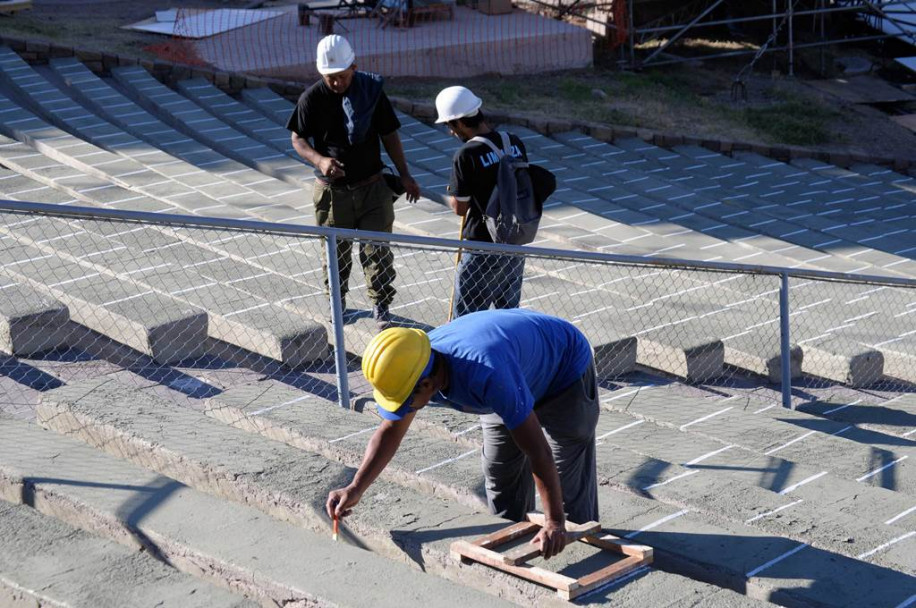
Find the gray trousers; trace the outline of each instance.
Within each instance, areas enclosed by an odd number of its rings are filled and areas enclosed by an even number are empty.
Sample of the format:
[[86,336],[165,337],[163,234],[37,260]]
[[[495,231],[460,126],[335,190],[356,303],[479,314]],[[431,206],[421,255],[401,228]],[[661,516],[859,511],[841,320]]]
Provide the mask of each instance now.
[[[595,433],[599,412],[595,370],[593,362],[581,377],[561,393],[536,403],[535,411],[552,452],[559,474],[563,496],[564,511],[568,520],[574,523],[582,523],[599,520],[598,510]],[[483,433],[483,447],[482,458],[487,500],[492,514],[514,521],[524,521],[527,513],[535,509],[535,486],[529,459],[518,447],[499,416],[491,413],[480,417]]]

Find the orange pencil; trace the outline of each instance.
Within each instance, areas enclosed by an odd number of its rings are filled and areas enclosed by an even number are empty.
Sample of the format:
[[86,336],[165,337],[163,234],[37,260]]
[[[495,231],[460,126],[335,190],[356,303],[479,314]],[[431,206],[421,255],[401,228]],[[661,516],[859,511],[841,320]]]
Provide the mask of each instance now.
[[335,516],[333,519],[333,529],[332,538],[334,541],[338,541],[339,535],[339,529],[338,518]]

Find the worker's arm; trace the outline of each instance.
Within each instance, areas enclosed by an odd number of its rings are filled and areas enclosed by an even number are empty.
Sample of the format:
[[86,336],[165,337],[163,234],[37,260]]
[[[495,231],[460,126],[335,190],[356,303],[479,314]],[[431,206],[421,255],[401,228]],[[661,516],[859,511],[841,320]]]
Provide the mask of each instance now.
[[419,185],[410,175],[406,161],[401,141],[396,130],[386,135],[380,137],[388,154],[395,166],[399,174],[409,202],[415,202],[419,199],[420,193]]
[[552,453],[544,435],[536,414],[532,411],[521,425],[509,431],[518,446],[527,456],[530,462],[535,482],[545,513],[545,524],[531,542],[541,546],[542,556],[547,559],[562,552],[567,544],[562,492],[559,476]]
[[449,196],[447,199],[448,204],[455,214],[459,216],[464,216],[467,212],[469,205],[469,200],[460,200],[453,196]]
[[323,175],[331,179],[336,179],[345,176],[344,164],[335,159],[322,155],[309,144],[308,140],[300,136],[293,131],[291,135],[292,146],[300,156],[307,162],[318,168]]
[[375,431],[366,448],[363,459],[352,482],[347,486],[330,492],[326,504],[326,510],[330,518],[339,517],[346,517],[359,501],[362,495],[385,468],[396,452],[416,413],[412,411],[403,418],[397,421],[383,420],[379,428]]

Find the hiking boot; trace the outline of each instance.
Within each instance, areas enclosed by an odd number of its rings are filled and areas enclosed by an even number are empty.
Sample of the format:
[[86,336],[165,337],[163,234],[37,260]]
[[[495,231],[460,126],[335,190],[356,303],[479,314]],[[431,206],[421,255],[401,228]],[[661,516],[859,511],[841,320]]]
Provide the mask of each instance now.
[[388,329],[392,324],[390,312],[387,304],[375,304],[372,308],[372,316],[380,330]]

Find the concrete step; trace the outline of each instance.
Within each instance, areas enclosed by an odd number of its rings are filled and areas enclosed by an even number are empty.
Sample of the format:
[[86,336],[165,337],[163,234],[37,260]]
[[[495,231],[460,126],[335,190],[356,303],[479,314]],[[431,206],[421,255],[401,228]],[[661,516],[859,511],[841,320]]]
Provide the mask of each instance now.
[[[0,125],[0,134],[27,144],[41,154],[85,173],[118,185],[135,190],[143,194],[175,204],[181,203],[197,210],[203,209],[223,217],[245,218],[245,214],[197,190],[161,174],[132,159],[122,157],[101,149],[46,123],[30,112],[17,106],[7,98],[0,96],[0,103],[4,103]],[[41,160],[41,156],[37,155],[31,159],[18,159],[24,162]]]
[[[143,391],[101,379],[47,394],[38,415],[45,425],[164,474],[168,474],[200,490],[249,505],[325,535],[329,526],[323,513],[323,486],[331,487],[350,473],[336,462],[225,425]],[[344,539],[366,546],[385,556],[461,584],[498,594],[522,605],[551,605],[550,591],[479,566],[460,566],[448,557],[451,542],[503,527],[505,522],[441,498],[430,498],[413,490],[380,480],[362,498],[361,505],[346,521]],[[722,595],[738,605],[757,605],[730,592],[647,568],[636,579],[612,585],[588,596],[590,603],[624,605],[661,605],[660,588],[690,589],[715,606]],[[340,410],[321,400],[304,396],[300,404],[342,431],[353,426],[364,428],[370,417]],[[140,399],[125,417],[124,395]],[[403,521],[407,511],[417,514],[411,522]],[[291,482],[291,478],[308,480],[307,484]],[[641,577],[656,579],[653,586]],[[323,417],[326,409],[336,417]],[[594,556],[592,567],[602,559]],[[577,556],[573,547],[569,558]]]
[[0,75],[12,91],[53,124],[76,135],[86,142],[139,163],[156,174],[199,193],[203,197],[216,201],[230,200],[239,195],[238,188],[214,177],[201,169],[186,163],[132,136],[125,131],[99,117],[80,105],[28,65],[9,49],[0,49]]
[[[610,490],[603,486],[599,490],[601,520],[619,535],[637,539],[654,547],[657,567],[735,589],[740,589],[750,597],[766,598],[784,605],[811,605],[826,606],[847,601],[863,602],[875,605],[904,601],[916,592],[916,579],[890,569],[833,553],[788,539],[762,534],[744,524],[729,522],[712,523],[705,516],[632,494]],[[325,421],[328,414],[309,407],[295,407],[295,392],[280,387],[273,391],[253,386],[247,389],[238,387],[208,400],[207,413],[240,428],[251,430],[305,449],[331,451],[350,461],[358,461],[372,426],[343,428],[316,421],[316,414]],[[389,466],[388,474],[400,476],[402,484],[411,481],[418,488],[444,495],[443,485],[453,488],[451,494],[459,498],[479,493],[478,474],[467,456],[477,453],[476,449],[448,456],[451,451],[443,441],[440,448],[432,449],[431,438],[415,439],[408,433],[401,452]],[[885,576],[894,577],[904,588],[894,588],[894,598],[875,599],[867,595],[873,592],[886,593]],[[798,577],[818,581],[813,586],[784,586],[784,579]],[[873,591],[864,592],[863,585]]]
[[59,606],[111,608],[119,606],[193,608],[254,608],[257,604],[177,571],[151,556],[102,539],[25,506],[0,501],[0,604],[14,608],[30,606]]
[[25,357],[54,349],[67,347],[70,341],[72,328],[69,323],[70,316],[68,308],[57,300],[6,273],[0,268],[0,351],[20,357]]
[[273,120],[277,125],[285,127],[290,115],[296,105],[267,87],[261,87],[259,88],[247,88],[242,90],[240,94],[241,99],[250,107],[259,111],[265,116]]
[[870,430],[896,437],[913,439],[916,434],[916,401],[905,393],[889,399],[880,404],[862,404],[861,400],[841,399],[811,400],[798,405],[797,410],[822,418],[854,425],[859,428]]
[[196,103],[214,116],[252,138],[285,154],[292,150],[291,137],[289,131],[225,93],[210,82],[202,78],[192,78],[176,82],[176,89],[185,97]]
[[[746,449],[756,454],[745,474],[753,479],[772,471],[771,490],[782,491],[799,481],[807,482],[793,494],[804,496],[826,491],[836,480],[821,479],[818,475],[829,475],[848,481],[846,493],[853,498],[857,491],[848,489],[865,486],[884,489],[886,501],[895,501],[894,495],[906,497],[908,503],[916,493],[916,469],[910,461],[916,447],[916,441],[896,438],[838,421],[824,420],[812,415],[776,407],[759,408],[761,416],[745,411],[746,404],[735,396],[717,400],[680,397],[675,408],[665,390],[646,389],[619,401],[607,396],[601,403],[615,411],[623,411],[666,427],[699,434],[722,443]],[[778,457],[797,465],[781,469],[769,463],[777,452]]]
[[101,78],[88,69],[84,64],[74,58],[51,59],[50,67],[80,104],[138,138],[148,142],[170,154],[223,179],[243,187],[235,195],[248,209],[281,204],[294,208],[301,208],[308,213],[298,219],[303,220],[311,217],[311,202],[306,192],[262,173],[216,152],[161,121],[135,103],[113,86],[110,80]]
[[186,98],[165,86],[141,67],[125,67],[112,70],[113,77],[134,101],[165,122],[211,147],[226,156],[273,177],[310,191],[311,171],[291,150],[287,153],[279,152],[257,141],[229,126]]
[[[68,308],[72,320],[152,357],[156,361],[164,363],[200,355],[203,341],[207,334],[207,315],[205,311],[113,276],[102,277],[99,272],[28,245],[5,239],[0,254],[7,275],[59,301]],[[37,218],[23,220],[22,216],[4,215],[6,229],[14,229],[35,222]]]
[[446,607],[458,602],[468,605],[503,606],[511,604],[345,544],[332,542],[327,533],[321,535],[278,521],[253,509],[210,497],[167,477],[143,469],[69,439],[22,422],[0,420],[0,496],[16,503],[26,497],[41,511],[77,527],[94,532],[132,547],[143,547],[179,569],[227,587],[262,604],[332,606],[402,606],[408,604]]
[[[109,279],[126,281],[148,293],[156,294],[206,311],[210,336],[277,360],[291,367],[296,367],[328,357],[327,331],[323,325],[279,307],[272,298],[266,299],[234,287],[231,281],[217,283],[186,265],[212,261],[212,252],[168,236],[153,228],[137,231],[122,229],[117,237],[109,235],[114,231],[109,222],[65,221],[42,217],[24,226],[15,226],[12,230],[0,224],[0,230],[20,243],[34,248],[44,255],[51,255],[81,266],[86,274],[94,274],[99,282]],[[242,279],[256,273],[240,264],[233,264]],[[23,216],[10,216],[16,224]]]

